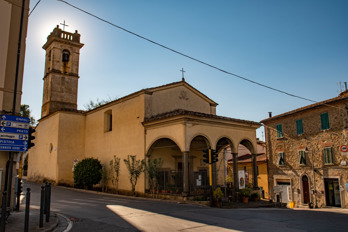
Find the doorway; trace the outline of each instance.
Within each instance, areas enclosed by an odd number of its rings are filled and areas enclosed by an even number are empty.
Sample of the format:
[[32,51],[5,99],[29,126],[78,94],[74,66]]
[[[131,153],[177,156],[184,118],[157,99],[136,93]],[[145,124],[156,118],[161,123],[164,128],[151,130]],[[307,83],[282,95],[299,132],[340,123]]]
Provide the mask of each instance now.
[[341,207],[340,192],[339,182],[338,179],[329,178],[325,178],[327,179],[324,179],[325,185],[325,192],[326,202],[327,206]]
[[304,204],[308,204],[310,201],[309,187],[309,183],[308,178],[305,174],[302,178],[302,184],[303,198],[303,202]]

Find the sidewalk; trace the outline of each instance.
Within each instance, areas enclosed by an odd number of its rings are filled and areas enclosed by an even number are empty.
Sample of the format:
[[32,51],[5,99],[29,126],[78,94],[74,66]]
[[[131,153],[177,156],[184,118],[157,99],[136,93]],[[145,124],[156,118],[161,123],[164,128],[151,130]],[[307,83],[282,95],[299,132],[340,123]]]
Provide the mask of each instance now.
[[[30,232],[37,232],[35,231],[43,232],[56,231],[56,232],[60,231],[64,231],[68,226],[68,222],[66,218],[62,215],[51,212],[51,214],[49,222],[45,222],[46,218],[44,214],[44,220],[43,227],[39,229],[39,221],[40,213],[38,209],[35,209],[31,208],[30,210],[29,221],[28,227]],[[14,211],[13,211],[9,217],[5,228],[5,232],[23,232],[24,230],[25,214],[25,210],[23,209],[18,212]]]

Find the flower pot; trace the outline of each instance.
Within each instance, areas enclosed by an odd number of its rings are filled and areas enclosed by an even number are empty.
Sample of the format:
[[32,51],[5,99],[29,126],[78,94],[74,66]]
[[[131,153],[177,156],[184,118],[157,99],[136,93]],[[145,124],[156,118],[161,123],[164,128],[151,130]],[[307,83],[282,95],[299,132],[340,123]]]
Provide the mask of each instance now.
[[248,203],[248,199],[250,198],[244,197],[243,198],[243,203]]

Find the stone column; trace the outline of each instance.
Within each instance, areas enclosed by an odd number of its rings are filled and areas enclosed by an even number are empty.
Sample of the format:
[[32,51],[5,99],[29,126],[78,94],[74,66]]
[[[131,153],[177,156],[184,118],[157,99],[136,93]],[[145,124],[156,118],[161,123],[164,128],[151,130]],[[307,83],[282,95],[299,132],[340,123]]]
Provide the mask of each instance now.
[[189,192],[189,153],[190,152],[186,151],[184,152],[183,153],[182,161],[183,165],[183,194],[187,196]]
[[253,185],[254,189],[258,189],[258,184],[257,169],[257,165],[256,156],[257,156],[256,154],[252,154],[252,164],[253,180]]
[[235,191],[238,191],[239,189],[238,173],[238,162],[237,157],[238,153],[232,153],[233,157],[233,167],[234,185]]

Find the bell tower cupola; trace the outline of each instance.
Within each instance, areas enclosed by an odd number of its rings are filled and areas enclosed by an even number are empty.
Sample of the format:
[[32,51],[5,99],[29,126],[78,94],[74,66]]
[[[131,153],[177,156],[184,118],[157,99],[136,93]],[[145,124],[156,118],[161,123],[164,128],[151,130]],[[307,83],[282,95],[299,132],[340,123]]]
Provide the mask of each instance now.
[[45,63],[43,98],[42,111],[41,118],[60,110],[77,110],[77,102],[79,71],[79,61],[80,49],[84,46],[80,41],[80,34],[78,34],[77,29],[74,34],[60,29],[58,25],[47,38],[47,42],[43,46],[46,52]]

